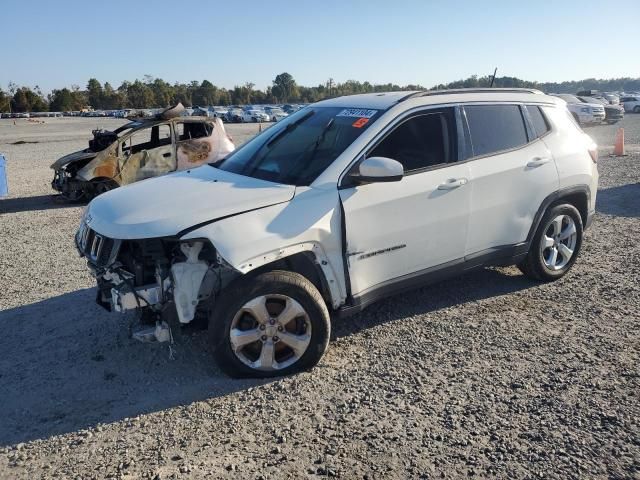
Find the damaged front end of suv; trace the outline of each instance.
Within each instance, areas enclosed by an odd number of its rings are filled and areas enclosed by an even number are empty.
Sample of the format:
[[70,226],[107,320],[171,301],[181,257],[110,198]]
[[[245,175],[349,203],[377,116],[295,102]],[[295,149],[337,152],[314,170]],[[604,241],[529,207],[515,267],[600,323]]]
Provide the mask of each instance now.
[[137,310],[145,319],[145,323],[161,322],[177,318],[180,324],[189,324],[200,314],[207,316],[217,291],[218,292],[240,274],[227,264],[218,254],[208,239],[199,239],[184,241],[172,237],[135,240],[119,240],[100,235],[89,226],[91,217],[85,214],[75,238],[76,246],[80,255],[86,257],[88,265],[97,282],[97,303],[108,311],[123,313]]

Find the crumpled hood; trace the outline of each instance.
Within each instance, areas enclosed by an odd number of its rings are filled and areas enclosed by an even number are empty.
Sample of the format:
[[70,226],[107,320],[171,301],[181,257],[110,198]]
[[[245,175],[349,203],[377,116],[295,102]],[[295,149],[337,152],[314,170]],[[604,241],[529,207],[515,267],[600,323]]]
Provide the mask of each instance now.
[[50,168],[57,170],[70,163],[81,160],[90,159],[94,158],[97,154],[97,152],[89,151],[85,150],[81,150],[64,156],[60,158],[52,164],[51,164]]
[[295,187],[243,176],[221,170],[206,165],[198,168],[149,179],[116,189],[101,195],[90,202],[85,217],[90,227],[99,233],[111,238],[122,239],[138,239],[171,236],[193,226],[243,212],[288,201],[295,195]]

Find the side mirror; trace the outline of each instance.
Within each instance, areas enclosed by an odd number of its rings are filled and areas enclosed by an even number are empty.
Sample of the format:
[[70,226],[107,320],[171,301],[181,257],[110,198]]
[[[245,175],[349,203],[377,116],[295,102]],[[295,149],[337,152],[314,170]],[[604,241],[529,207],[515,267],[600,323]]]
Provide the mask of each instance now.
[[404,169],[401,163],[390,158],[382,157],[370,157],[364,159],[349,175],[350,179],[357,184],[362,183],[395,182],[401,180],[404,174]]

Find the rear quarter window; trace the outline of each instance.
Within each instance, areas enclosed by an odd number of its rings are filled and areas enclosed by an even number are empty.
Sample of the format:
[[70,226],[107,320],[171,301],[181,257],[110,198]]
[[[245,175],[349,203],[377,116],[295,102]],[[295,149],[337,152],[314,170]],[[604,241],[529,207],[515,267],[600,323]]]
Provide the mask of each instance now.
[[539,106],[528,105],[526,108],[534,128],[536,137],[538,138],[546,134],[550,130],[550,126],[547,120],[541,110]]
[[484,156],[519,147],[528,143],[528,138],[522,113],[518,105],[469,105],[464,107],[470,132],[472,147],[474,156]]

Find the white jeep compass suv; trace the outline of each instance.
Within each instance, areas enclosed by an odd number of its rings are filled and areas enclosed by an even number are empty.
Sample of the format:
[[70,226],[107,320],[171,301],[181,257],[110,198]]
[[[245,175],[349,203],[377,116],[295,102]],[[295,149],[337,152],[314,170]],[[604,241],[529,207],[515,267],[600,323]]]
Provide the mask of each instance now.
[[312,367],[321,359],[330,338],[330,316],[353,313],[388,295],[478,267],[515,264],[529,277],[548,282],[564,276],[578,258],[584,230],[593,218],[598,177],[596,144],[575,124],[563,100],[529,89],[473,89],[465,90],[364,94],[321,101],[294,113],[250,141],[218,163],[147,180],[103,194],[88,205],[75,239],[98,282],[97,303],[112,311],[140,310],[146,320],[184,324],[206,317],[210,342],[220,367],[232,376],[277,376]]

